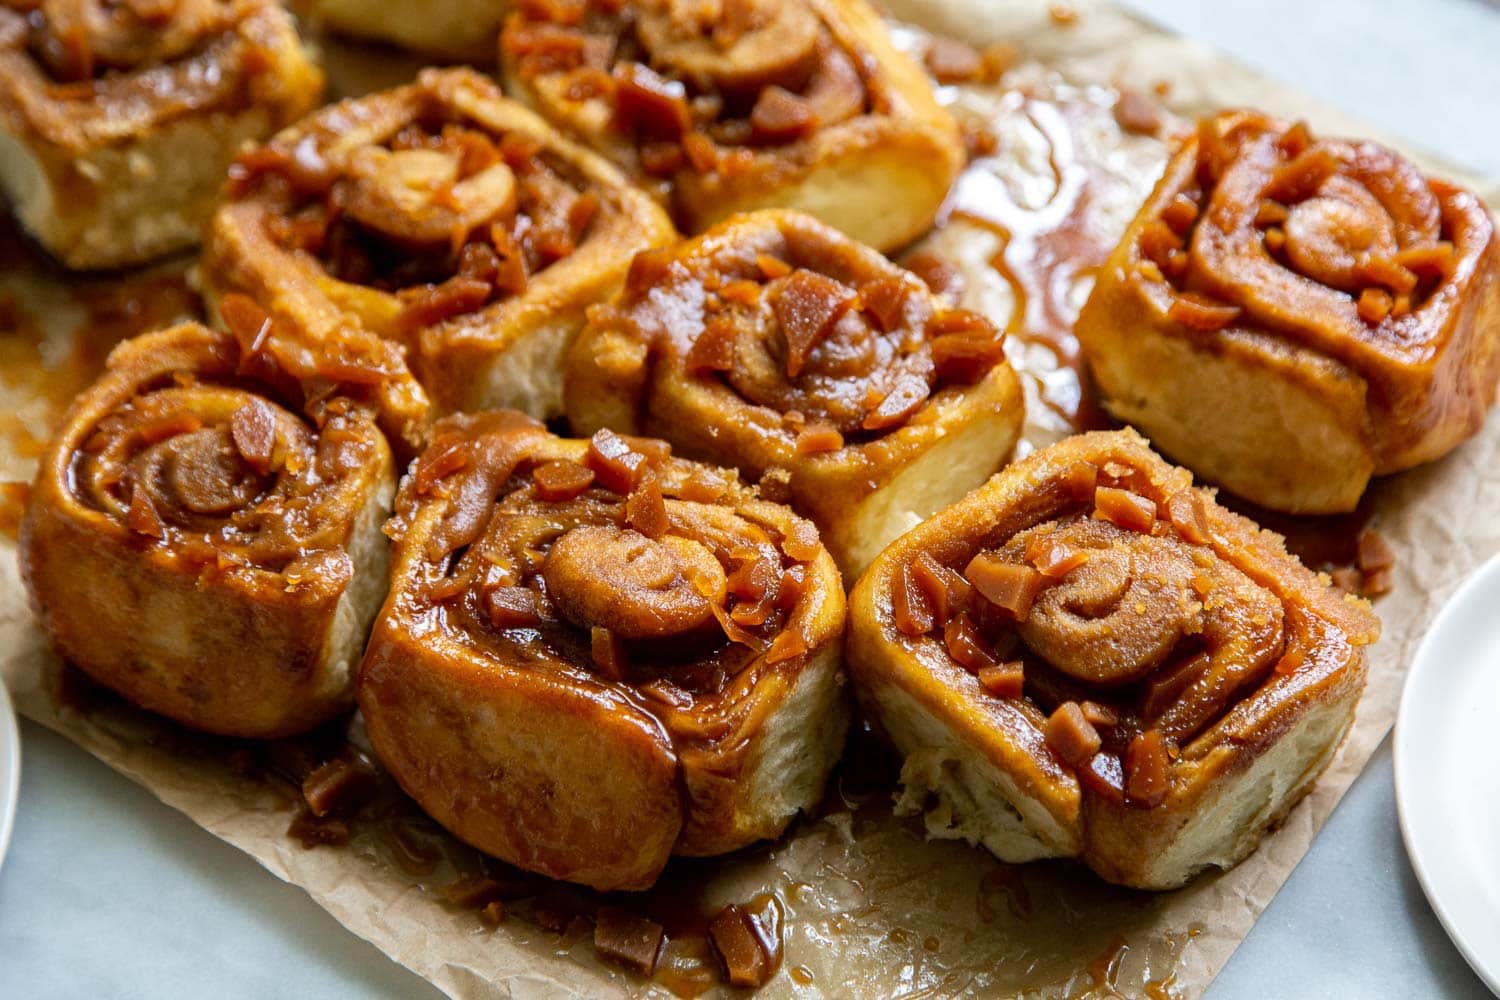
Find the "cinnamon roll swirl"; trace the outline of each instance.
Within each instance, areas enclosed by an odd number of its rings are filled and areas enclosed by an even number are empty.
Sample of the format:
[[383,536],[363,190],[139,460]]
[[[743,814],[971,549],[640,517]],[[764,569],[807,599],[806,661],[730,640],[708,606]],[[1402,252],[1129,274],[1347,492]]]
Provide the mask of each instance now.
[[505,98],[491,81],[470,69],[424,70],[413,84],[328,107],[239,158],[211,227],[203,263],[203,280],[212,301],[232,291],[244,292],[293,325],[313,332],[352,326],[406,346],[417,375],[440,412],[512,406],[542,418],[561,413],[561,354],[583,321],[585,306],[614,292],[634,252],[670,241],[675,234],[663,212],[604,161],[558,135],[535,115]]
[[665,444],[602,431],[589,440],[561,440],[516,412],[452,416],[437,424],[433,444],[408,475],[398,495],[392,592],[373,632],[360,675],[359,699],[373,747],[402,787],[451,832],[478,848],[528,870],[609,890],[650,886],[671,854],[716,855],[780,833],[797,811],[816,802],[847,728],[840,661],[845,605],[840,577],[811,524],[739,483],[733,473],[671,457]]
[[588,0],[563,3],[522,3],[506,22],[500,54],[510,90],[644,181],[657,182],[685,232],[695,233],[734,213],[769,207],[800,209],[885,252],[905,245],[928,228],[964,161],[956,123],[937,104],[923,71],[894,48],[880,19],[863,0],[713,0],[688,4],[679,0]]
[[1286,553],[1281,538],[1220,507],[1184,471],[1160,460],[1134,431],[1125,430],[1072,437],[1009,466],[979,490],[902,537],[878,558],[851,595],[850,669],[861,701],[904,757],[902,806],[925,813],[929,834],[981,843],[1006,861],[1075,856],[1110,881],[1153,890],[1175,887],[1208,866],[1228,867],[1242,860],[1303,795],[1328,763],[1352,721],[1367,669],[1362,648],[1378,638],[1379,623],[1363,600],[1340,594]]
[[23,225],[39,243],[69,268],[110,268],[135,264],[197,243],[228,164],[243,142],[263,139],[318,104],[324,78],[303,49],[288,14],[273,0],[5,0],[0,3],[0,184]]
[[355,666],[385,589],[388,547],[380,529],[390,510],[395,478],[390,450],[368,411],[342,396],[322,398],[304,411],[296,382],[262,354],[246,352],[233,336],[186,324],[126,341],[111,353],[105,375],[79,397],[42,461],[21,527],[21,570],[43,625],[62,656],[133,702],[195,728],[236,737],[272,738],[307,730],[352,706]]
[[807,216],[777,209],[730,219],[678,248],[639,255],[616,302],[594,309],[569,358],[566,381],[568,417],[580,433],[604,427],[665,438],[689,457],[734,466],[814,520],[844,573],[852,580],[894,536],[979,484],[1004,463],[1021,430],[1023,405],[1017,377],[1005,359],[1001,334],[978,314],[945,308],[919,278]]
[[1500,244],[1485,206],[1473,194],[1423,174],[1399,155],[1374,143],[1313,138],[1302,124],[1289,126],[1253,112],[1234,112],[1205,120],[1177,154],[1098,278],[1076,331],[1110,412],[1147,432],[1160,447],[1201,475],[1265,507],[1299,514],[1353,510],[1369,479],[1439,458],[1479,430],[1500,378]]

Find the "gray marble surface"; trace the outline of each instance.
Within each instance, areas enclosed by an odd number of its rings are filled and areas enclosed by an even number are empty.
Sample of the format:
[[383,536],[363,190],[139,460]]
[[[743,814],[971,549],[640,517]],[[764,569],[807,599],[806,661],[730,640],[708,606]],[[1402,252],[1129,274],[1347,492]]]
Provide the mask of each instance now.
[[[0,998],[216,998],[430,997],[435,990],[344,930],[300,890],[275,880],[245,855],[218,841],[59,737],[24,722],[22,791],[14,840],[0,872]],[[1478,171],[1500,177],[1500,12],[1476,0],[1253,0],[1127,0],[1128,6]],[[1311,850],[1207,994],[1210,1000],[1261,1000],[1266,997],[1333,998],[1481,998],[1488,995],[1436,923],[1406,859],[1396,823],[1388,742],[1347,794]]]

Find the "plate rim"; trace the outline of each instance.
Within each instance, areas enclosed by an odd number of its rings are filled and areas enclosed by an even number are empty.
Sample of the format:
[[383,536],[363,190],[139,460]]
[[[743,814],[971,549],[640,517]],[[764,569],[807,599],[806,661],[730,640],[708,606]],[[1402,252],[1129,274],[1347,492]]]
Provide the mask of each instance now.
[[21,752],[18,722],[6,685],[0,680],[0,766],[0,804],[0,867],[4,862],[13,830],[19,791],[21,764]]
[[[1476,975],[1489,990],[1500,997],[1500,947],[1486,956],[1475,945],[1482,935],[1464,927],[1443,900],[1462,890],[1461,884],[1451,884],[1434,871],[1435,866],[1424,860],[1423,843],[1417,831],[1419,824],[1414,820],[1423,782],[1415,780],[1415,764],[1411,759],[1419,733],[1414,731],[1416,710],[1430,691],[1438,688],[1435,679],[1456,668],[1441,663],[1434,651],[1445,635],[1458,627],[1457,622],[1469,617],[1471,605],[1481,604],[1485,596],[1500,594],[1500,553],[1496,553],[1468,575],[1440,609],[1419,644],[1403,683],[1393,740],[1393,778],[1398,823],[1406,854],[1425,896],[1444,931]],[[1412,774],[1413,781],[1403,780],[1406,774]]]

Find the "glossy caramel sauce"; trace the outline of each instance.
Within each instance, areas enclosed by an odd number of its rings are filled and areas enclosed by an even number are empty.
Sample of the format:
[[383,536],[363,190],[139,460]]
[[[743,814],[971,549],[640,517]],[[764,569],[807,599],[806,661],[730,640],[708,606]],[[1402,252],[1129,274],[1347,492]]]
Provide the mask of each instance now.
[[[231,804],[315,851],[346,851],[351,869],[383,882],[395,878],[444,907],[430,932],[484,935],[497,919],[507,936],[538,953],[575,958],[598,986],[636,995],[695,997],[718,986],[722,975],[708,938],[708,921],[726,903],[776,906],[782,911],[781,972],[763,995],[1011,995],[1029,997],[1144,995],[1158,1000],[1179,995],[1178,970],[1194,960],[1195,926],[1164,936],[1153,929],[1170,896],[1119,890],[1068,861],[1010,865],[960,841],[929,840],[918,818],[895,815],[892,799],[900,765],[870,732],[855,732],[820,807],[778,841],[717,859],[674,859],[651,892],[603,895],[508,869],[448,836],[370,762],[357,718],[293,741],[258,746],[195,734],[134,709],[71,669],[49,661],[48,687],[64,723],[130,746],[145,760],[223,791]],[[1008,330],[1007,352],[1026,383],[1029,411],[1022,452],[1102,421],[1082,371],[1071,327],[1099,266],[1165,163],[1166,144],[1159,136],[1125,133],[1113,112],[1119,95],[1104,87],[1077,88],[1022,65],[997,86],[944,86],[939,94],[955,114],[996,137],[996,149],[976,159],[957,187],[940,226],[910,250],[906,259],[943,264],[950,280],[939,290]],[[0,221],[0,445],[0,480],[23,481],[72,397],[97,374],[110,347],[122,338],[200,311],[178,261],[139,275],[75,278],[52,267],[6,220]],[[599,963],[593,953],[591,917],[606,902],[661,923],[667,937],[652,979]],[[301,785],[311,771],[336,758],[373,774],[373,790],[345,814],[318,818],[308,811]],[[333,90],[340,96],[408,80],[417,62],[337,42]],[[1326,569],[1350,559],[1363,519],[1334,522],[1270,521],[1311,564]],[[498,897],[480,906],[450,901],[457,883],[484,875],[501,884]],[[0,496],[0,532],[12,530],[25,490],[9,485]],[[926,43],[924,35],[902,29],[897,40],[909,50]]]
[[[1007,353],[1025,383],[1029,411],[1020,454],[1072,432],[1112,426],[1092,395],[1073,328],[1099,267],[1117,243],[1164,166],[1169,149],[1165,134],[1182,126],[1163,112],[1159,127],[1150,133],[1128,131],[1119,123],[1117,91],[1098,87],[1077,87],[1023,65],[1005,76],[999,85],[943,86],[937,92],[969,136],[982,136],[978,150],[952,191],[934,232],[911,248],[907,260],[943,262],[962,279],[958,304],[984,314],[1008,333]],[[920,52],[925,35],[904,29],[897,40],[910,51]]]

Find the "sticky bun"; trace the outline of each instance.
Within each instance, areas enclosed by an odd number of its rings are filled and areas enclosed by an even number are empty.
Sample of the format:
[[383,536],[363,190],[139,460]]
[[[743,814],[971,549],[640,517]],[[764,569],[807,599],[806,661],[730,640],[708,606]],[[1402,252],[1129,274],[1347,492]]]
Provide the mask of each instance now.
[[1367,670],[1362,648],[1376,640],[1380,625],[1363,600],[1341,594],[1286,553],[1281,538],[1220,507],[1187,473],[1160,460],[1134,431],[1125,430],[1072,437],[1012,464],[977,491],[910,532],[882,553],[852,592],[849,649],[850,674],[863,704],[903,757],[901,807],[924,814],[931,835],[979,842],[1008,862],[1075,856],[1108,880],[1149,890],[1176,887],[1206,867],[1235,865],[1289,811],[1326,767],[1353,719]]
[[1314,138],[1301,123],[1288,126],[1256,113],[1234,112],[1205,120],[1179,151],[1100,275],[1076,328],[1108,410],[1147,433],[1162,450],[1206,478],[1267,508],[1298,514],[1354,509],[1370,478],[1439,458],[1479,430],[1500,378],[1500,247],[1487,209],[1473,194],[1424,174],[1397,154],[1373,143]]
[[542,418],[561,413],[561,354],[583,321],[584,307],[616,290],[635,251],[669,242],[675,235],[664,213],[601,158],[565,139],[526,109],[502,97],[494,83],[470,69],[424,70],[411,85],[327,107],[237,160],[208,238],[202,269],[204,285],[212,301],[238,290],[289,322],[313,331],[353,326],[403,345],[434,406],[442,412],[512,406]]
[[243,142],[263,139],[314,107],[322,97],[323,75],[305,53],[288,15],[275,0],[3,0],[0,4],[0,183],[22,224],[40,244],[69,268],[89,269],[127,266],[197,244],[228,164]]
[[559,439],[517,412],[492,412],[445,418],[398,494],[392,591],[374,630],[360,675],[359,698],[372,745],[394,777],[432,816],[462,840],[522,868],[608,890],[650,886],[671,854],[713,856],[780,833],[797,811],[816,802],[847,727],[840,662],[845,606],[840,576],[811,524],[740,483],[734,473],[672,457],[664,443],[600,432],[588,440]]
[[1019,433],[1024,413],[1018,379],[1005,359],[1001,334],[978,314],[945,308],[919,278],[808,216],[776,209],[732,218],[678,247],[639,255],[616,302],[594,309],[567,362],[567,413],[577,432],[604,427],[665,438],[688,457],[735,467],[815,521],[844,573],[851,581],[892,538],[979,484],[1004,463]]
[[111,353],[105,374],[78,398],[42,460],[22,524],[19,564],[42,623],[60,653],[100,682],[140,705],[198,729],[239,737],[274,738],[310,728],[351,707],[355,672],[367,633],[385,592],[389,547],[380,529],[391,509],[395,477],[390,451],[370,412],[342,395],[326,396],[307,405],[301,387],[268,356],[226,334],[186,324],[126,341]]
[[883,23],[863,0],[646,0],[642,1],[525,2],[508,18],[501,42],[501,59],[511,91],[667,196],[684,231],[693,234],[734,213],[769,207],[800,209],[883,251],[894,250],[928,229],[963,161],[962,144],[952,118],[938,106],[922,70],[893,47]]

